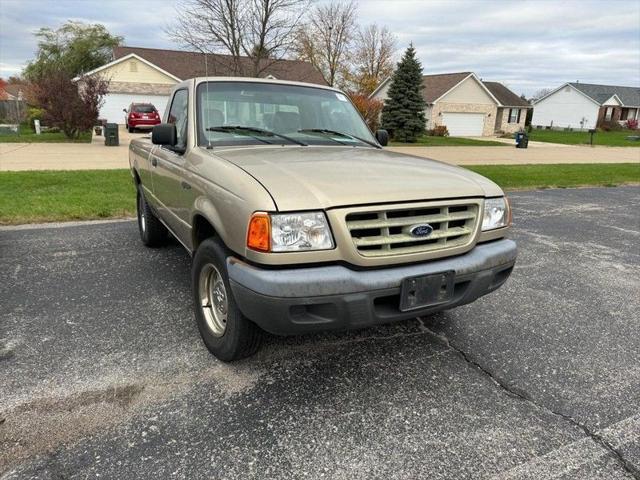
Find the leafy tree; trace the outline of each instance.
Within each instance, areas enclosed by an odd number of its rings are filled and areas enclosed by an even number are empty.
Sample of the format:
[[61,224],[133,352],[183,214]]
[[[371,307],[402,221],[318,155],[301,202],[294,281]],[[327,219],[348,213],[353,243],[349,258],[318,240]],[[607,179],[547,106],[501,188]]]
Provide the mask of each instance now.
[[99,110],[104,101],[104,96],[107,92],[109,83],[97,76],[87,76],[77,83],[72,81],[70,75],[62,71],[52,71],[31,84],[31,94],[37,105],[43,109],[42,119],[45,125],[59,128],[68,138],[77,139],[80,134],[89,130],[94,126],[98,117]]
[[5,90],[7,83],[4,79],[0,78],[0,100],[6,100],[8,96]]
[[425,132],[425,111],[426,104],[422,95],[423,85],[422,65],[417,58],[414,46],[410,45],[399,62],[391,80],[387,98],[382,111],[382,124],[390,133],[395,140],[406,142],[415,142],[418,136]]
[[111,60],[112,48],[121,44],[123,37],[111,35],[103,25],[97,24],[87,24],[75,21],[68,21],[57,29],[41,28],[35,35],[38,39],[38,50],[35,59],[28,64],[23,73],[28,80],[35,81],[53,72],[63,72],[71,78],[103,65]]

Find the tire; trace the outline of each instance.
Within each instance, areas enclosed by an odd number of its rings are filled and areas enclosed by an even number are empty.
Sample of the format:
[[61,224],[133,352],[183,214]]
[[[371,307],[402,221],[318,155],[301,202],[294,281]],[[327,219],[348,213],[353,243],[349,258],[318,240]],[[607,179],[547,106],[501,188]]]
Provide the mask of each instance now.
[[127,125],[127,129],[129,133],[134,133],[135,129],[134,127],[131,127]]
[[229,253],[225,246],[216,238],[209,238],[202,242],[195,253],[192,266],[192,287],[196,322],[202,338],[209,351],[220,360],[228,362],[253,355],[259,348],[262,337],[261,329],[242,314],[236,304],[229,283],[226,262]]
[[165,244],[167,238],[168,232],[166,228],[155,215],[145,200],[141,185],[137,186],[137,214],[138,226],[141,239],[144,245],[151,248],[161,246]]

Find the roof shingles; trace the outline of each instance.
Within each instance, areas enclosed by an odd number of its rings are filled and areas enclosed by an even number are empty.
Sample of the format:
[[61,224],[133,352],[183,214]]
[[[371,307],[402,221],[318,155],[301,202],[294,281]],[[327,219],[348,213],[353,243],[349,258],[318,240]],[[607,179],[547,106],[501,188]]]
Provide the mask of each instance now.
[[[459,72],[457,73],[451,73],[428,75],[423,75],[423,97],[427,103],[432,103],[452,89],[466,78],[473,74],[470,72]],[[485,86],[500,103],[503,107],[530,107],[529,103],[521,98],[502,84],[498,82],[482,82]]]
[[[198,52],[156,49],[137,47],[120,46],[113,49],[114,60],[124,57],[132,53],[150,62],[165,71],[183,80],[196,77],[209,76],[235,76],[232,67],[233,58],[229,55],[213,54],[207,54],[207,63],[205,67],[205,54]],[[280,80],[287,80],[327,85],[319,71],[314,66],[307,62],[296,60],[279,60],[266,66],[261,76],[265,77],[271,75]],[[248,57],[241,57],[241,66],[247,70],[250,64]]]
[[569,84],[597,102],[601,104],[605,102],[614,95],[618,96],[624,106],[639,107],[640,105],[640,88],[636,87],[614,86],[610,85],[590,84],[574,82],[570,82]]
[[512,91],[502,84],[498,82],[491,82],[483,81],[484,84],[497,100],[500,102],[501,106],[508,107],[530,107],[531,105]]

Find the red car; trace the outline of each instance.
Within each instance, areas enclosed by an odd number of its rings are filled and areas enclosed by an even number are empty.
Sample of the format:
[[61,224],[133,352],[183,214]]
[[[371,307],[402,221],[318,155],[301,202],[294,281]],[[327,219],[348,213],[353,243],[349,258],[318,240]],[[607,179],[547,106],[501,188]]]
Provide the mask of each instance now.
[[150,129],[154,126],[161,123],[161,119],[157,110],[153,104],[145,103],[131,103],[128,109],[123,109],[126,115],[125,120],[125,124],[129,132],[132,133],[137,129]]

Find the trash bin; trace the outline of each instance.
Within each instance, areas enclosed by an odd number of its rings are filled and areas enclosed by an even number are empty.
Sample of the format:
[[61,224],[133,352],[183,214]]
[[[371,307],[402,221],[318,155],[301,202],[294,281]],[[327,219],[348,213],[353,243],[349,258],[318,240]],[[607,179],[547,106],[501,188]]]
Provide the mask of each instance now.
[[104,129],[105,143],[106,146],[119,146],[119,141],[118,124],[114,123],[107,123]]
[[517,148],[527,148],[528,146],[528,135],[524,132],[519,132],[515,134],[516,149]]

